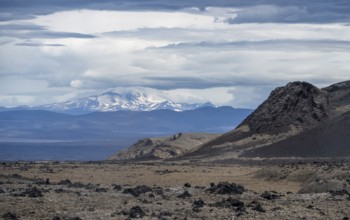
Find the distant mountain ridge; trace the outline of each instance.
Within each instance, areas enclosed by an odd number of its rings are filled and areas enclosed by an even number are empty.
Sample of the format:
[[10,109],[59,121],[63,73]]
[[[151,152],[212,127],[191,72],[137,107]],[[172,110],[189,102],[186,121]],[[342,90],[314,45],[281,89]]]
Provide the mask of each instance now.
[[39,140],[111,140],[128,139],[133,140],[146,137],[159,136],[172,134],[180,132],[198,132],[221,133],[230,130],[253,111],[249,109],[235,109],[231,107],[203,107],[193,110],[178,112],[171,110],[137,111],[94,112],[93,113],[77,115],[58,113],[42,110],[21,110],[0,112],[0,140],[22,141]]
[[123,93],[109,92],[99,95],[95,95],[87,97],[75,99],[68,101],[60,103],[56,103],[35,107],[35,109],[47,110],[51,111],[60,112],[74,113],[85,112],[106,112],[126,110],[129,111],[149,111],[165,109],[176,111],[182,111],[193,110],[202,107],[208,106],[215,107],[212,103],[208,102],[204,103],[196,103],[192,104],[184,103],[177,103],[163,97],[154,95],[150,95],[143,92],[133,91],[135,92]]
[[21,110],[44,110],[62,113],[77,114],[82,114],[94,112],[102,112],[125,111],[150,111],[166,109],[180,112],[181,111],[185,111],[192,110],[203,107],[218,107],[209,102],[199,103],[179,103],[158,95],[148,94],[144,92],[136,91],[124,93],[111,92],[107,92],[100,95],[94,95],[86,97],[73,99],[67,101],[31,107],[27,106],[21,106],[9,108],[3,107],[0,106],[0,112],[4,111]]

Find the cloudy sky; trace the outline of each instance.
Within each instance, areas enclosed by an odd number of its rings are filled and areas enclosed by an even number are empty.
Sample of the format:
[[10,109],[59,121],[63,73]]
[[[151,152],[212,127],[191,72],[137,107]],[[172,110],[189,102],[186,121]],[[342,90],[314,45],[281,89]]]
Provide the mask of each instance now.
[[315,0],[311,1],[297,0],[251,0],[176,0],[98,0],[0,0],[0,106],[37,105],[63,101],[68,99],[111,91],[142,90],[168,97],[175,101],[194,102],[210,101],[218,105],[231,105],[237,107],[255,107],[264,99],[274,87],[283,85],[290,81],[308,81],[321,87],[333,83],[350,79],[350,0]]

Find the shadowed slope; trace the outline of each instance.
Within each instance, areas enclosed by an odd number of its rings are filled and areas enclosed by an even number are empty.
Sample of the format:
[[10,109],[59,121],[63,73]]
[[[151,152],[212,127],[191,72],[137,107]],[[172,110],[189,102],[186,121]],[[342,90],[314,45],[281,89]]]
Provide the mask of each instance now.
[[350,157],[350,112],[347,112],[339,117],[328,122],[294,136],[268,146],[246,152],[241,157],[261,157],[265,158],[274,157]]

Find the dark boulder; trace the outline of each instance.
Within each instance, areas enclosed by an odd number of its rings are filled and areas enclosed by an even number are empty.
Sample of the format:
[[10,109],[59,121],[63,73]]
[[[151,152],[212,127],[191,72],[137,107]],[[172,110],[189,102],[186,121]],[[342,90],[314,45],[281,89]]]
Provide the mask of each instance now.
[[261,197],[267,200],[273,200],[281,197],[282,196],[276,193],[278,192],[270,191],[272,192],[265,191],[265,192],[261,194]]
[[192,196],[187,190],[182,193],[183,194],[178,195],[178,198],[182,198],[183,199],[191,197]]
[[134,188],[130,188],[124,189],[123,193],[126,194],[130,194],[135,197],[139,197],[141,193],[142,194],[148,192],[152,192],[152,188],[149,187],[144,185],[140,185],[142,186],[137,186]]
[[244,202],[240,201],[240,200],[230,197],[226,199],[224,199],[212,205],[216,207],[228,208],[232,208],[234,211],[239,212],[244,212],[245,210],[245,206]]
[[145,212],[143,211],[141,207],[137,206],[135,206],[136,207],[132,207],[130,210],[129,215],[130,218],[143,218],[145,216]]
[[231,195],[238,194],[242,194],[245,190],[246,189],[242,186],[234,183],[223,182],[221,182],[216,185],[213,183],[212,182],[210,188],[207,189],[208,192],[218,194],[227,194]]

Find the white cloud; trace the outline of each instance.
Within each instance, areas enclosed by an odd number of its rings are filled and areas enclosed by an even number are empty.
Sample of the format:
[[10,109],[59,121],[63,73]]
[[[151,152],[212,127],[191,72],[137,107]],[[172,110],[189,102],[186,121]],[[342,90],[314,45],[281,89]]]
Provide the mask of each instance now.
[[[347,59],[350,55],[348,39],[350,35],[350,27],[342,24],[298,24],[274,23],[228,24],[223,21],[236,15],[238,9],[228,8],[207,8],[203,11],[193,8],[175,12],[139,11],[99,11],[87,10],[58,12],[26,21],[28,25],[44,25],[51,31],[72,32],[86,34],[96,34],[97,38],[56,38],[42,38],[34,40],[37,45],[65,45],[60,47],[31,47],[19,46],[24,42],[22,38],[0,36],[0,91],[8,98],[27,94],[34,98],[23,102],[31,105],[47,103],[72,97],[101,92],[118,87],[147,87],[157,89],[155,93],[162,93],[175,100],[192,102],[209,101],[219,105],[227,103],[241,107],[256,106],[266,95],[271,88],[296,80],[304,80],[321,85],[349,79],[350,64]],[[261,16],[281,16],[290,13],[291,9],[279,12],[279,8],[268,7],[270,13],[262,12]],[[0,105],[10,104],[3,98]],[[20,104],[20,98],[11,102]]]
[[141,11],[108,11],[86,10],[81,10],[77,11],[71,11],[57,12],[53,14],[43,16],[39,16],[31,21],[36,24],[48,27],[48,30],[62,32],[70,32],[87,33],[92,34],[113,31],[124,31],[145,28],[157,28],[161,27],[170,28],[178,27],[199,29],[204,28],[222,28],[229,25],[222,22],[220,23],[216,22],[214,17],[203,13],[173,12],[159,12],[153,11],[149,12]]
[[70,83],[71,87],[75,88],[79,88],[83,87],[83,83],[84,84],[81,80],[72,80]]
[[281,7],[273,5],[256,5],[258,6],[249,7],[245,8],[238,12],[237,16],[233,18],[229,19],[229,22],[234,23],[245,23],[250,22],[254,23],[277,22],[293,22],[306,19],[310,16],[308,12],[305,8],[294,6]]
[[34,96],[18,95],[12,96],[14,95],[0,95],[0,102],[5,104],[6,106],[10,107],[14,107],[20,105],[26,105],[30,104],[34,102],[36,98]]

